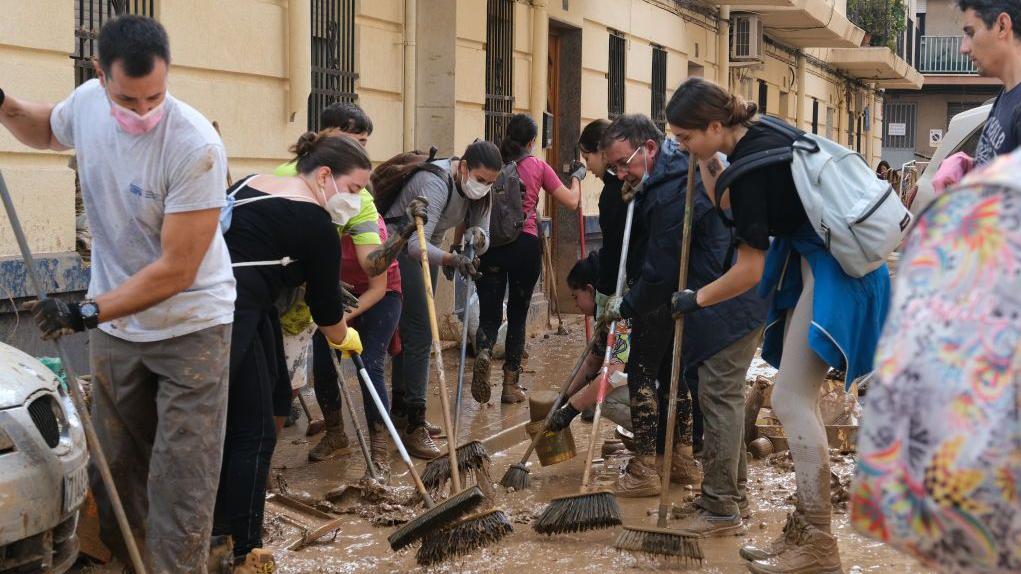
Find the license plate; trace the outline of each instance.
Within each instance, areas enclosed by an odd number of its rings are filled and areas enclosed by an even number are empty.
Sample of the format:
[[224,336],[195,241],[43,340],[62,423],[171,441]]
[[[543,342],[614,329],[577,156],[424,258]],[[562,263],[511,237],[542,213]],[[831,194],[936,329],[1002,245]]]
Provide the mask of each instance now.
[[84,500],[88,486],[88,464],[83,464],[77,469],[64,477],[63,513],[68,513],[79,507]]

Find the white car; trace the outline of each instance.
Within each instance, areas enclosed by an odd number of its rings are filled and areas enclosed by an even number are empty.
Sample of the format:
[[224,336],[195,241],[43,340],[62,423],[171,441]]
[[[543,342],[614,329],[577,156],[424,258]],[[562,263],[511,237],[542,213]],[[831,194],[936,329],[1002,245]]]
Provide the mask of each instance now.
[[932,158],[919,179],[917,185],[917,190],[912,194],[914,198],[910,206],[911,213],[916,216],[936,197],[932,182],[941,162],[949,156],[962,151],[973,157],[984,126],[992,107],[992,103],[988,103],[960,113],[952,118],[947,132]]
[[0,343],[0,574],[28,572],[48,572],[63,573],[71,567],[77,558],[79,546],[76,530],[79,509],[84,501],[88,485],[88,455],[82,426],[69,396],[54,374],[36,359],[10,346]]

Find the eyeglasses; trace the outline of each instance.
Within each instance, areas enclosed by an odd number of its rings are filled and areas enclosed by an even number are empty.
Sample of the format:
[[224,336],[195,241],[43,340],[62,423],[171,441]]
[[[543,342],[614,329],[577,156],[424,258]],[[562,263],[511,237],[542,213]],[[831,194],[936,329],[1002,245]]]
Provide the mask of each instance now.
[[621,161],[616,162],[610,165],[608,169],[611,169],[614,174],[619,171],[623,172],[628,170],[630,164],[639,152],[644,146],[639,146],[631,155],[627,160]]

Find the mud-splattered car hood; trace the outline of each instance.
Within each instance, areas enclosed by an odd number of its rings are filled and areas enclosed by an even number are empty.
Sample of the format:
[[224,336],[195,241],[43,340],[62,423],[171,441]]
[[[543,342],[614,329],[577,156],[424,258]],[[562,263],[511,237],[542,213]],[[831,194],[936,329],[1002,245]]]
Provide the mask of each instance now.
[[9,408],[23,404],[27,397],[41,389],[57,390],[59,383],[54,374],[40,362],[29,355],[11,346],[0,343],[0,409]]

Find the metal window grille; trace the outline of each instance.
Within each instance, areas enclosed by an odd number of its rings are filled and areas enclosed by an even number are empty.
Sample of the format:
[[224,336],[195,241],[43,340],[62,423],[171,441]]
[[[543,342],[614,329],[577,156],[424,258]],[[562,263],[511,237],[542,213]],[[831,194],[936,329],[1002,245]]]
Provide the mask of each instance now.
[[[915,103],[893,102],[884,104],[883,120],[884,126],[883,148],[897,148],[906,149],[915,147],[915,138],[916,116],[917,107]],[[896,131],[891,129],[891,124],[903,124],[903,129],[900,125]],[[899,134],[903,130],[903,135],[891,135],[891,130]]]
[[958,114],[972,109],[981,105],[981,102],[949,102],[947,105],[947,117],[946,126],[949,127],[950,121]]
[[96,76],[92,61],[93,57],[98,57],[98,35],[103,23],[116,15],[128,13],[153,17],[155,13],[155,0],[75,0],[74,15],[75,52],[70,56],[74,63],[75,85],[80,85]]
[[609,42],[608,91],[608,116],[612,119],[625,114],[626,39],[620,32],[610,30]]
[[812,134],[818,134],[819,122],[819,110],[820,112],[819,101],[813,97],[812,112]]
[[485,138],[490,141],[499,141],[504,135],[508,121],[513,114],[514,105],[513,80],[514,0],[488,0],[487,11],[486,62],[486,94],[484,111],[485,117]]
[[342,101],[353,102],[358,98],[354,88],[359,75],[355,72],[355,0],[311,0],[311,92],[309,97],[307,125],[310,131],[319,131],[321,111],[331,104]]
[[666,122],[665,112],[666,90],[666,68],[667,53],[665,49],[657,46],[653,46],[652,57],[652,73],[651,116],[659,129],[665,132]]
[[768,97],[768,84],[762,80],[758,80],[758,111],[763,114],[767,113]]

